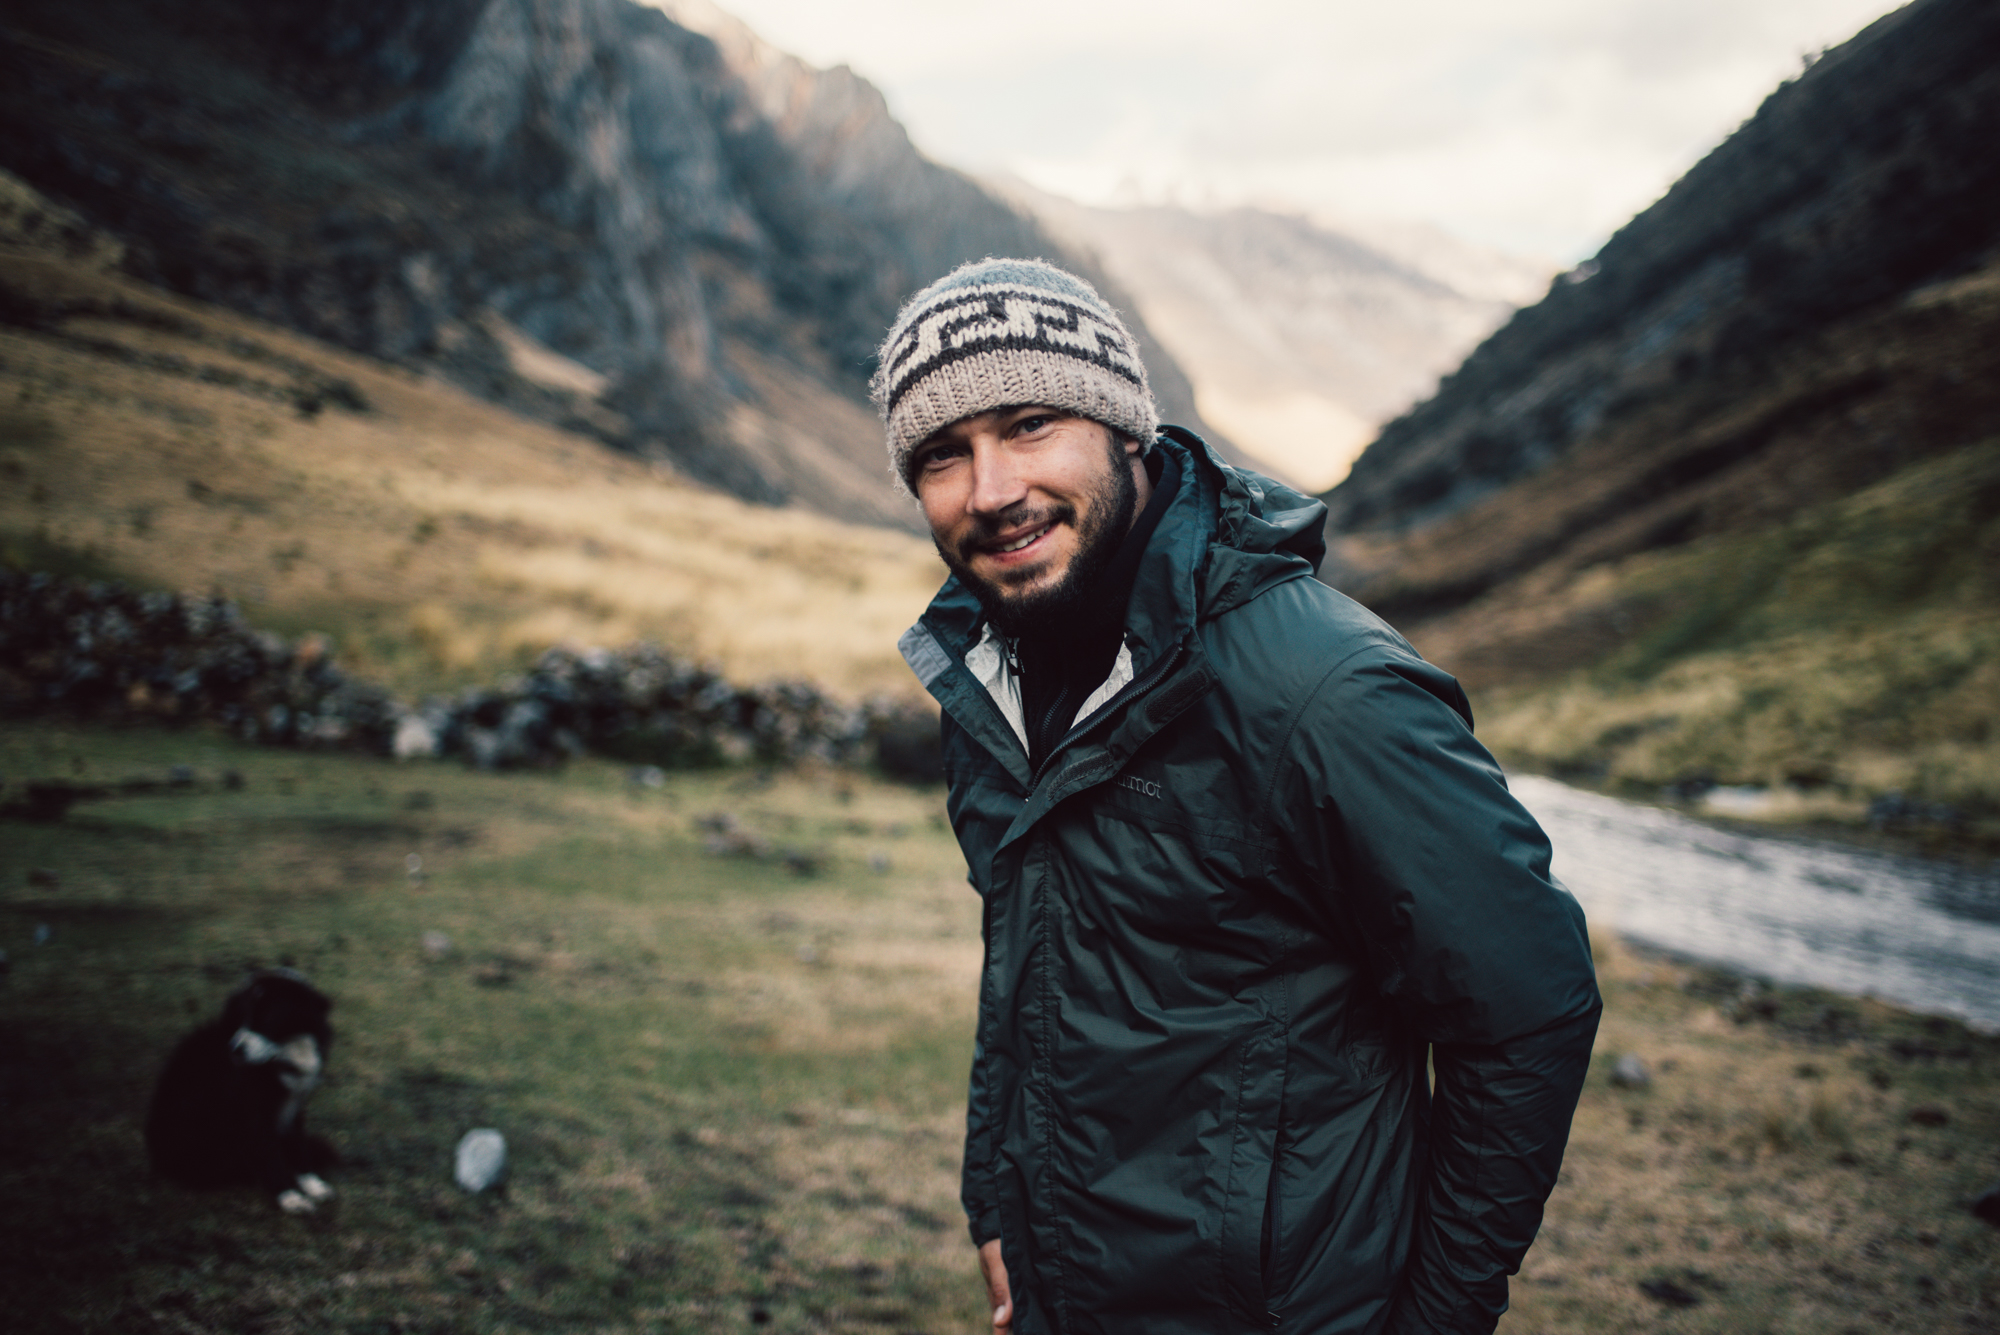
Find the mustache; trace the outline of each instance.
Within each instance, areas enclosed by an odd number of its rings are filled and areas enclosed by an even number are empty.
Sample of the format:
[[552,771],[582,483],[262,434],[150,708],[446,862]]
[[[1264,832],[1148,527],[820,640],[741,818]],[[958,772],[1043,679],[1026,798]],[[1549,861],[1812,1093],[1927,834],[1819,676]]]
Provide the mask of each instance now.
[[997,514],[979,517],[971,530],[960,543],[961,552],[968,555],[975,549],[991,544],[1010,531],[1017,534],[1024,529],[1037,529],[1057,523],[1076,523],[1077,514],[1074,505],[1060,502],[1038,507],[1024,501]]

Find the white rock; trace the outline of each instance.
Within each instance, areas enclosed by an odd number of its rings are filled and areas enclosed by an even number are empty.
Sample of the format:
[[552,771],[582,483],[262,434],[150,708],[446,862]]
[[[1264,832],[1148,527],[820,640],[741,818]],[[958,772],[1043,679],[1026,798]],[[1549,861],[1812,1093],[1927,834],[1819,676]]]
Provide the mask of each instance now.
[[505,1174],[507,1163],[506,1144],[502,1133],[492,1128],[478,1128],[467,1132],[458,1143],[455,1158],[455,1179],[460,1186],[469,1192],[477,1193],[498,1182]]
[[1620,1056],[1614,1068],[1611,1078],[1613,1083],[1626,1088],[1643,1089],[1651,1085],[1651,1076],[1644,1062],[1637,1054],[1627,1053]]
[[398,720],[392,744],[392,752],[397,759],[402,760],[437,756],[438,750],[437,735],[431,724],[419,714],[405,714]]
[[1709,790],[1701,799],[1702,806],[1708,810],[1723,815],[1753,818],[1767,814],[1774,804],[1773,794],[1766,788],[1750,785],[1720,786]]

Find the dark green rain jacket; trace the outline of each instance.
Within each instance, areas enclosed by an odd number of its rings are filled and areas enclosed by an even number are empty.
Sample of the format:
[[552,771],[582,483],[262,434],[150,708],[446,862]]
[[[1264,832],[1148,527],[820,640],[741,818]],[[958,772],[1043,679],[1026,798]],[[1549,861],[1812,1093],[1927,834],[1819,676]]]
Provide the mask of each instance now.
[[1375,616],[1311,577],[1323,553],[1324,507],[1272,481],[1222,465],[1196,436],[1167,427],[1158,446],[1180,455],[1183,485],[1144,553],[1127,618],[1135,679],[1065,737],[1037,774],[1000,710],[962,662],[981,634],[981,608],[954,578],[902,641],[905,657],[941,705],[950,815],[984,905],[985,954],[962,1191],[975,1242],[1000,1237],[1016,1300],[1015,1332],[1488,1332],[1494,1327],[1556,1175],[1601,1008],[1580,908],[1549,876],[1550,844],[1473,735],[1464,693]]

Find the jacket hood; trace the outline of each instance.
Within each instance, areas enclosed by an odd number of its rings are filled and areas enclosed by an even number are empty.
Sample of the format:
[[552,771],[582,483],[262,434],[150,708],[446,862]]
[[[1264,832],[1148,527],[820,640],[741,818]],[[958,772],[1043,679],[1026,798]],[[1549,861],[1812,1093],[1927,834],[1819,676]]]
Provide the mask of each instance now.
[[1268,477],[1223,463],[1203,440],[1183,428],[1163,427],[1162,436],[1183,447],[1197,469],[1211,479],[1206,488],[1216,496],[1216,517],[1198,599],[1202,621],[1237,608],[1275,585],[1316,574],[1326,552],[1325,527],[1328,511],[1323,503]]

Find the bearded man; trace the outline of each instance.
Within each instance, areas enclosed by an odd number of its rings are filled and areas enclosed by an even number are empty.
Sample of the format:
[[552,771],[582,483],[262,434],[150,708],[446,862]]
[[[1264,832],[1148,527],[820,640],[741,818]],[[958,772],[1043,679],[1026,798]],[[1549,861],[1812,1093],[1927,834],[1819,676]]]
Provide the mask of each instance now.
[[951,576],[900,648],[941,709],[949,813],[984,908],[984,953],[963,1165],[963,1199],[1001,1332],[1490,1332],[1558,1171],[1601,1008],[1580,908],[1549,876],[1550,845],[1477,741],[1464,693],[1384,623],[1312,577],[1324,552],[1324,506],[1269,479],[1226,465],[1193,433],[1160,425],[1132,334],[1087,282],[1038,261],[989,260],[958,269],[911,299],[885,340],[874,385],[895,474],[918,498]]

